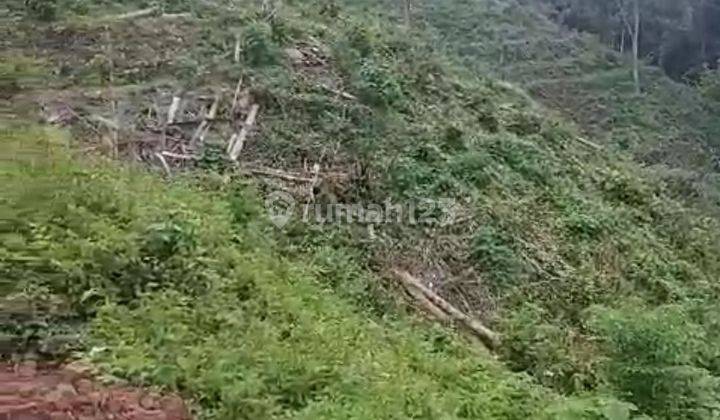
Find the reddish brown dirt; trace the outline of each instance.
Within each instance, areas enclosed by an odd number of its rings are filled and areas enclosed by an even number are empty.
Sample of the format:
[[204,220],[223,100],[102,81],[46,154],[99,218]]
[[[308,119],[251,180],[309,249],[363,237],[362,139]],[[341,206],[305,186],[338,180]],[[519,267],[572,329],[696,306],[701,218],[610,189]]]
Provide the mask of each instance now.
[[188,420],[192,419],[183,401],[177,396],[163,396],[141,390],[124,387],[105,387],[92,380],[89,375],[74,367],[55,367],[45,366],[39,367],[33,362],[13,366],[0,364],[0,420]]

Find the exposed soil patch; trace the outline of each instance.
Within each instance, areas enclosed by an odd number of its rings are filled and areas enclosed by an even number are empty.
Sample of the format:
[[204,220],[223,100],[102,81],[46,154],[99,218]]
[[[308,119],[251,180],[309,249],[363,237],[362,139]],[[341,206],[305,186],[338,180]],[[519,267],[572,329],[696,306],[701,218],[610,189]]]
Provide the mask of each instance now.
[[71,365],[62,367],[52,366],[39,366],[32,362],[26,362],[19,365],[0,364],[0,420],[73,420],[77,419],[90,420],[108,419],[141,420],[188,420],[192,418],[182,400],[176,396],[163,396],[137,389],[104,386],[95,381],[83,370]]

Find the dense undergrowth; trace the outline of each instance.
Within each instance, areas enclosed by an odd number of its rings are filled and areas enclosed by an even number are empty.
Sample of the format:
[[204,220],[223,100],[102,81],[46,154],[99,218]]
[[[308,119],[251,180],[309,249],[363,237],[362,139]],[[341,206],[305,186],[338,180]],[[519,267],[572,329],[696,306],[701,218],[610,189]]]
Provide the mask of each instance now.
[[[227,172],[169,186],[123,169],[77,166],[6,173],[12,234],[3,241],[0,267],[15,289],[35,296],[60,294],[80,316],[93,321],[88,334],[95,359],[113,373],[150,384],[178,389],[193,396],[207,417],[436,418],[624,418],[709,419],[718,417],[719,358],[717,220],[678,198],[681,185],[635,163],[622,148],[598,150],[579,140],[581,130],[552,115],[516,86],[491,77],[499,61],[518,64],[518,81],[546,73],[564,81],[603,68],[608,79],[588,77],[590,101],[610,83],[622,91],[623,66],[589,48],[593,41],[574,38],[542,48],[528,48],[524,40],[544,41],[558,33],[530,13],[503,14],[507,9],[494,2],[432,2],[426,10],[431,27],[404,28],[370,1],[351,5],[330,1],[288,2],[271,17],[249,2],[237,1],[197,10],[190,4],[167,2],[168,11],[194,11],[189,22],[154,24],[135,22],[92,23],[92,7],[72,12],[66,27],[47,29],[47,36],[82,40],[68,50],[46,45],[41,68],[61,67],[51,83],[71,89],[106,83],[108,59],[88,60],[107,53],[108,38],[123,57],[111,57],[116,84],[148,84],[161,76],[182,87],[231,86],[243,76],[263,106],[258,133],[246,153],[269,165],[296,169],[310,156],[332,171],[360,166],[366,176],[352,180],[335,200],[369,203],[452,199],[458,218],[449,225],[377,225],[371,232],[363,226],[308,225],[296,222],[275,233],[263,220],[254,193],[218,182]],[[434,271],[437,290],[460,307],[486,320],[504,336],[499,354],[510,369],[532,375],[534,386],[502,369],[449,333],[412,325],[388,296],[379,272],[400,263],[420,275]],[[628,141],[617,132],[648,137],[651,147],[672,147],[678,137],[714,136],[705,114],[669,111],[661,95],[674,95],[660,82],[642,98],[604,102],[614,122],[613,141]],[[310,66],[288,63],[287,48],[308,49],[323,63]],[[41,41],[22,22],[18,24],[16,54],[29,54],[22,48]],[[148,36],[163,58],[151,64],[136,40]],[[518,42],[497,50],[497,29]],[[235,63],[231,49],[237,38],[243,42],[240,61]],[[438,48],[438,32],[454,49]],[[126,2],[125,8],[146,6],[141,2]],[[524,57],[539,50],[551,56]]]
[[181,392],[194,401],[200,418],[238,419],[287,418],[499,418],[554,418],[558,415],[616,419],[612,413],[629,413],[629,407],[609,398],[590,397],[566,401],[533,384],[528,378],[508,372],[485,352],[472,347],[450,332],[397,313],[384,318],[370,317],[351,300],[342,298],[321,279],[322,263],[284,257],[268,232],[273,227],[257,211],[253,193],[230,186],[209,190],[190,179],[169,185],[147,174],[103,162],[79,165],[63,157],[62,150],[47,160],[47,148],[37,149],[39,141],[56,137],[56,133],[17,127],[2,133],[5,150],[25,150],[2,164],[3,215],[0,269],[3,280],[14,286],[12,297],[24,296],[40,308],[52,295],[66,300],[79,316],[91,322],[84,335],[87,356],[110,374]]

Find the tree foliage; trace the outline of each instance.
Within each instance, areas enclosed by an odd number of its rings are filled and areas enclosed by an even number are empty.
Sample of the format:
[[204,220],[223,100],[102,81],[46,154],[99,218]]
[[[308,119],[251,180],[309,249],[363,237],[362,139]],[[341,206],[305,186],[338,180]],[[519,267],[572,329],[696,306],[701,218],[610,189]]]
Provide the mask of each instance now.
[[[642,56],[651,62],[659,65],[671,76],[677,79],[688,77],[694,78],[704,67],[716,67],[720,52],[720,3],[716,0],[637,0],[642,14],[639,48]],[[590,0],[541,0],[551,6],[554,18],[572,28],[597,34],[608,44],[619,50],[624,49],[628,51],[632,41],[631,37],[632,29],[629,22],[635,0],[594,1]]]

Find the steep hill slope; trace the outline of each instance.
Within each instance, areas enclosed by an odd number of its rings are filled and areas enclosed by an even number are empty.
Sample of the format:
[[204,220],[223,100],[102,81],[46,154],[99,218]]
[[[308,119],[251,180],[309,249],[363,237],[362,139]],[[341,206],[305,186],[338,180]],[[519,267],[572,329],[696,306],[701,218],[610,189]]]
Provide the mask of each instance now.
[[[124,377],[136,384],[178,391],[193,404],[197,419],[239,419],[498,418],[554,418],[555,413],[584,413],[596,417],[605,407],[619,404],[611,399],[566,400],[531,383],[526,377],[510,373],[481,350],[463,341],[459,336],[402,314],[384,319],[372,317],[328,288],[319,275],[327,267],[306,258],[287,258],[273,240],[273,227],[261,215],[252,193],[234,184],[209,190],[206,182],[200,189],[196,180],[186,179],[167,185],[153,176],[103,162],[80,165],[69,161],[57,144],[65,136],[60,132],[16,125],[2,130],[3,153],[17,153],[14,159],[0,163],[3,196],[0,253],[0,278],[15,288],[1,302],[25,300],[36,322],[20,333],[28,341],[44,341],[58,330],[60,318],[45,308],[60,299],[70,309],[75,323],[89,322],[71,343],[115,382]],[[2,323],[3,333],[17,324]],[[38,355],[49,355],[42,345]]]
[[[456,28],[455,51],[480,51],[495,44],[458,38],[498,27],[519,30],[518,41],[553,28],[532,14],[507,15],[500,2],[463,2],[485,14],[484,25],[452,26],[472,22],[473,14],[431,3],[455,23],[428,28],[399,26],[390,10],[370,1],[346,6],[334,1],[287,2],[277,9],[246,0],[203,4],[166,1],[161,9],[133,13],[143,4],[130,1],[112,12],[92,2],[49,25],[18,18],[9,26],[4,70],[15,115],[29,117],[40,102],[45,122],[68,125],[76,149],[147,163],[170,178],[197,177],[207,190],[236,191],[229,200],[159,187],[145,194],[146,179],[70,174],[56,182],[82,188],[20,209],[38,221],[18,229],[24,237],[5,246],[4,271],[21,289],[68,296],[76,309],[91,319],[102,305],[92,332],[97,356],[109,371],[153,384],[180,388],[194,396],[210,418],[319,416],[329,418],[406,417],[515,418],[539,415],[559,407],[571,418],[715,418],[718,410],[717,279],[718,221],[676,199],[677,193],[621,150],[593,146],[598,140],[553,114],[518,87],[479,69],[479,53],[466,63],[437,43],[443,28]],[[384,322],[399,314],[391,296],[397,281],[388,273],[397,268],[408,271],[465,312],[485,321],[503,336],[497,352],[512,370],[530,373],[538,384],[581,401],[537,395],[546,391],[494,375],[483,379],[451,365],[482,364],[476,356],[435,355],[414,332]],[[305,220],[297,213],[275,233],[257,221],[263,213],[247,204],[255,195],[234,189],[249,184],[271,199],[279,192],[299,204],[382,206],[389,203],[422,210],[423,221],[402,217]],[[37,265],[24,253],[61,243]],[[498,407],[482,397],[478,383],[500,392]],[[599,59],[578,61],[588,70],[609,65]],[[310,267],[285,266],[279,255],[309,263]],[[561,75],[584,77],[574,61]],[[48,215],[42,210],[57,199],[60,207]],[[580,41],[571,54],[584,54],[584,41]],[[238,163],[227,159],[228,150],[237,150]],[[510,411],[516,389],[522,402]],[[513,52],[501,60],[521,62]],[[10,248],[19,242],[20,259]],[[27,181],[14,179],[17,190]]]
[[704,99],[695,88],[674,82],[653,66],[642,68],[643,94],[639,97],[634,92],[630,63],[617,53],[602,45],[592,36],[566,30],[547,19],[535,1],[458,0],[445,2],[425,2],[417,11],[418,22],[427,24],[437,35],[440,42],[456,53],[464,65],[517,83],[550,109],[558,111],[578,124],[582,130],[613,149],[631,151],[640,163],[670,168],[664,174],[682,196],[693,198],[701,197],[706,208],[714,211],[718,204],[718,166],[720,125],[716,117],[720,111],[716,103]]

